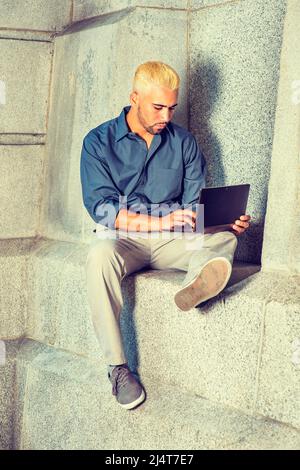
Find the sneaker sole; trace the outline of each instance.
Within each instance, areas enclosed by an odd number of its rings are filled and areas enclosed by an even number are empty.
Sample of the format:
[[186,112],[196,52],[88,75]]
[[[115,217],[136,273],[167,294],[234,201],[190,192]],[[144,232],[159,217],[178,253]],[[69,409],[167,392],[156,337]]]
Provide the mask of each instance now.
[[225,287],[228,282],[231,275],[232,269],[231,263],[226,258],[218,257],[207,262],[201,270],[197,277],[186,286],[175,294],[174,300],[178,308],[183,311],[187,311],[199,304],[219,294]]
[[140,396],[134,401],[130,403],[126,404],[122,404],[118,402],[120,406],[126,409],[132,409],[136,407],[142,403],[145,399],[146,396],[144,390],[142,390],[142,392]]

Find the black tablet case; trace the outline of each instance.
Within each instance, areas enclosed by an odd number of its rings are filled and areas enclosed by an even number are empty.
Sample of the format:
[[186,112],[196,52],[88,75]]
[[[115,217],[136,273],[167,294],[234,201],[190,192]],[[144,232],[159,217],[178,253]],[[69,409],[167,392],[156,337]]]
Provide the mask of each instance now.
[[242,184],[240,185],[234,185],[222,187],[216,187],[204,188],[200,191],[199,202],[200,204],[204,204],[204,227],[209,227],[213,226],[231,224],[242,215],[246,214],[246,210],[249,192],[250,188],[250,184]]

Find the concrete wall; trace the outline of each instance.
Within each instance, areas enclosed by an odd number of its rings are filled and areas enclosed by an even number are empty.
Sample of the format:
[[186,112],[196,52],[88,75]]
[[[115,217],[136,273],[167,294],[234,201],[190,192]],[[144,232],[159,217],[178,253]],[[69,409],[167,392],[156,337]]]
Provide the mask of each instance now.
[[40,31],[57,31],[62,29],[69,24],[72,18],[72,11],[73,9],[72,0],[2,0],[0,2],[0,30],[5,29],[23,31],[21,30]]
[[46,0],[17,0],[13,2],[9,0],[0,0],[0,174],[6,176],[1,180],[0,193],[1,202],[0,209],[0,238],[34,237],[38,232],[42,193],[43,191],[44,144],[46,140],[53,47],[51,34],[64,28],[70,22],[72,0],[54,0],[50,2]]
[[1,181],[0,230],[0,238],[35,236],[37,230],[41,200],[44,153],[44,144],[46,136],[49,86],[52,57],[52,43],[30,40],[0,39],[1,58],[0,65],[1,94],[0,115],[0,173],[6,177]]
[[263,264],[263,269],[282,270],[294,273],[300,273],[300,142],[300,31],[299,27],[300,19],[300,1],[292,0],[288,4],[288,9],[285,23],[284,38],[282,49],[278,102],[276,113],[274,140],[272,159],[271,176],[269,184],[269,196],[264,237]]
[[[0,78],[6,85],[6,104],[0,104],[1,119],[0,138],[3,170],[10,175],[2,187],[2,196],[0,238],[32,236],[38,233],[56,239],[90,241],[94,224],[82,204],[79,174],[79,163],[82,138],[89,129],[117,115],[128,102],[133,73],[138,63],[159,58],[177,68],[182,78],[181,103],[174,120],[190,129],[195,135],[208,160],[208,186],[249,182],[251,189],[248,211],[253,218],[252,227],[240,240],[236,256],[239,260],[260,263],[271,159],[283,25],[286,8],[286,0],[262,0],[225,2],[198,0],[188,1],[135,0],[79,0],[58,2],[16,2],[13,9],[8,9],[9,1],[1,0],[0,39],[4,59],[0,64]],[[23,177],[9,165],[12,158],[20,165],[26,157]]]

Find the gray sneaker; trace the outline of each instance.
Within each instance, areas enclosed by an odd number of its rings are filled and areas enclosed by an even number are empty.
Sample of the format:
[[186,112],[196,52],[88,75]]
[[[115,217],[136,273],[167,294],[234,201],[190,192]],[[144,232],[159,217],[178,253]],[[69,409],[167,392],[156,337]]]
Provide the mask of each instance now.
[[111,373],[108,373],[108,377],[112,385],[112,393],[116,398],[118,402],[123,408],[128,409],[132,409],[136,407],[142,403],[145,399],[145,393],[143,388],[135,378],[126,364],[114,367]]
[[194,278],[180,289],[175,295],[174,300],[178,308],[184,311],[188,311],[199,304],[217,295],[224,289],[228,282],[232,271],[232,265],[225,257],[217,257],[208,261]]

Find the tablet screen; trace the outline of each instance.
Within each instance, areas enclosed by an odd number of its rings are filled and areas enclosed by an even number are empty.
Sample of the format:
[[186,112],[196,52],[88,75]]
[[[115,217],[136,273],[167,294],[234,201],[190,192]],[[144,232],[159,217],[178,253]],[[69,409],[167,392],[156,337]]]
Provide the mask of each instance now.
[[246,214],[246,210],[249,192],[250,188],[250,184],[243,184],[239,185],[233,185],[229,186],[204,188],[200,191],[199,202],[200,204],[204,204],[204,227],[209,227],[214,226],[231,224],[242,215]]

